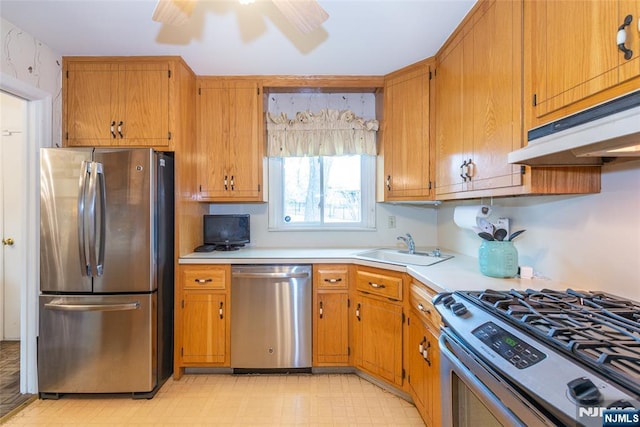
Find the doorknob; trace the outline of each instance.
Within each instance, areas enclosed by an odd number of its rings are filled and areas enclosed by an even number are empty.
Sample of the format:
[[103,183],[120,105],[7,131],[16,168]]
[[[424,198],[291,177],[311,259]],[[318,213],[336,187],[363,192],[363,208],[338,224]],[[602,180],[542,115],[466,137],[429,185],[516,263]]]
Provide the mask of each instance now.
[[6,239],[2,239],[2,243],[5,245],[7,245],[12,246],[14,244],[14,240],[12,238],[8,238]]

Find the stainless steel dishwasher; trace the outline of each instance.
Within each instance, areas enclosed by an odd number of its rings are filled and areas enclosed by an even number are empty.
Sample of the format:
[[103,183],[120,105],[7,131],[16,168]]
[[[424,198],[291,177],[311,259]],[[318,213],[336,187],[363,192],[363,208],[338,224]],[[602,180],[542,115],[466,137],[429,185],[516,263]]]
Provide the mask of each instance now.
[[312,363],[311,343],[312,339],[311,307],[312,287],[312,269],[310,265],[244,265],[232,267],[231,300],[231,365],[235,373],[258,372],[265,370],[310,371]]

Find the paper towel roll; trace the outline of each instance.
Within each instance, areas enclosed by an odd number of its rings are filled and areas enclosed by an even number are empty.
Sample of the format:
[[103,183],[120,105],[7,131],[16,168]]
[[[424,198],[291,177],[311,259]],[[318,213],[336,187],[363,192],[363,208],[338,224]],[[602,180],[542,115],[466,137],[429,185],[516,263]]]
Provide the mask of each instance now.
[[487,218],[491,213],[491,207],[484,205],[474,205],[472,206],[459,206],[454,208],[454,222],[458,227],[472,230],[474,227],[478,227],[477,218]]

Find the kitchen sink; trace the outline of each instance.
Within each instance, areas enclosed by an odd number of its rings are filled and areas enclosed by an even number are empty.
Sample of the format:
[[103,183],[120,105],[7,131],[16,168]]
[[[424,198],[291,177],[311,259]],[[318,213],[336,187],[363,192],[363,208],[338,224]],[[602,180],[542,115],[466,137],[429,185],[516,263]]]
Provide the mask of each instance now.
[[453,255],[444,254],[438,251],[424,252],[417,251],[412,254],[405,250],[385,249],[376,249],[357,253],[356,255],[358,258],[380,262],[405,265],[408,264],[424,266],[432,265],[444,261],[453,257]]

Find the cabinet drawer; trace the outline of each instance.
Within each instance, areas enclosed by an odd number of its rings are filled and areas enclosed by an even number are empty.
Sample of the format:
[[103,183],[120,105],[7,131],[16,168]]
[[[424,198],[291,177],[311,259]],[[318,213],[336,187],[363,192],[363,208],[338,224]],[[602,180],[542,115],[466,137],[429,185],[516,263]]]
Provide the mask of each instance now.
[[315,276],[317,283],[317,289],[348,289],[348,265],[338,265],[328,264],[326,265],[316,265]]
[[385,275],[378,273],[367,271],[358,270],[356,277],[356,288],[361,291],[399,301],[402,300],[402,278]]
[[439,314],[434,308],[431,295],[422,287],[412,282],[410,289],[410,304],[412,309],[419,313],[421,318],[436,327],[439,327],[441,323],[441,319]]
[[191,266],[187,267],[183,267],[181,276],[182,278],[182,285],[184,289],[225,289],[228,275],[227,268],[214,266]]

